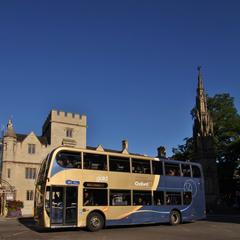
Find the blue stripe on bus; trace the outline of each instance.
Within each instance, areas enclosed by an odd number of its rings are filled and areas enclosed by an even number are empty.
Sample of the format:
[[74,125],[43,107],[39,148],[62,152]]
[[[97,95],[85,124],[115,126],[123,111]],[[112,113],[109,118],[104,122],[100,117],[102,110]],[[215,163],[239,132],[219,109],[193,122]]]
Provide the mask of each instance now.
[[179,209],[181,213],[182,219],[184,221],[189,221],[196,220],[200,218],[205,218],[204,214],[201,215],[197,214],[197,210],[194,211],[191,205],[187,206],[177,206],[172,205],[174,206],[144,206],[135,212],[134,212],[127,216],[121,219],[111,220],[107,220],[106,222],[106,226],[117,225],[137,224],[150,223],[160,223],[169,222],[169,218],[170,212],[173,209]]
[[169,222],[169,216],[172,209],[177,209],[181,212],[181,216],[183,221],[190,221],[205,218],[205,212],[204,214],[205,207],[205,203],[203,191],[203,183],[201,179],[196,179],[181,177],[177,177],[161,176],[160,180],[157,187],[157,190],[162,191],[171,192],[176,191],[176,192],[180,191],[182,192],[191,190],[192,194],[192,201],[190,205],[172,205],[150,206],[143,206],[138,210],[121,219],[111,220],[107,220],[106,223],[107,226],[115,225],[119,225],[151,223],[158,223]]

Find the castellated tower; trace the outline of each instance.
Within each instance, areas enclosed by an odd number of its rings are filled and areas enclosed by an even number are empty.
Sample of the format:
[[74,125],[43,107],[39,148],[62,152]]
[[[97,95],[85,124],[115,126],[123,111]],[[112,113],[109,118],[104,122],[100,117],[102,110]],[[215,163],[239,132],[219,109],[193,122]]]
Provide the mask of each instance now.
[[194,148],[194,153],[193,160],[200,163],[203,169],[205,183],[206,203],[208,209],[212,208],[216,202],[217,198],[219,194],[218,182],[216,160],[216,156],[215,152],[214,143],[213,122],[207,108],[207,101],[203,85],[203,81],[200,67],[198,67],[198,84],[196,100],[196,110],[194,120],[193,132]]
[[53,147],[57,147],[61,145],[65,145],[83,148],[86,148],[86,137],[87,117],[84,115],[80,116],[79,114],[69,113],[61,111],[52,110],[48,116],[43,126],[42,131],[42,135],[46,137],[49,145]]
[[24,203],[24,207],[22,210],[23,215],[32,215],[33,209],[35,182],[36,177],[42,162],[53,149],[62,145],[82,148],[86,148],[86,123],[87,121],[86,116],[77,114],[64,112],[60,111],[52,110],[49,114],[43,126],[41,136],[37,136],[33,131],[26,134],[15,133],[11,119],[8,121],[7,128],[3,138],[2,161],[2,171],[1,178],[11,186],[12,191],[4,195],[4,201],[13,199],[22,201]]

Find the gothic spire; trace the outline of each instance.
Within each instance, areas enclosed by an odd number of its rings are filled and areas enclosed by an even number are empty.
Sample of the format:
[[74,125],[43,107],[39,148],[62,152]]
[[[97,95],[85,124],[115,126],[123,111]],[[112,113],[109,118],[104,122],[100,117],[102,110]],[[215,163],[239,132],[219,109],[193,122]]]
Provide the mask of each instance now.
[[194,124],[194,135],[197,136],[209,136],[213,134],[213,125],[212,120],[208,111],[207,104],[207,100],[203,86],[203,80],[201,71],[201,67],[198,67],[198,83],[196,101],[196,112]]
[[202,67],[200,66],[198,66],[197,70],[198,68],[198,87],[199,91],[201,88],[203,90],[204,89],[203,86],[203,82],[201,70]]

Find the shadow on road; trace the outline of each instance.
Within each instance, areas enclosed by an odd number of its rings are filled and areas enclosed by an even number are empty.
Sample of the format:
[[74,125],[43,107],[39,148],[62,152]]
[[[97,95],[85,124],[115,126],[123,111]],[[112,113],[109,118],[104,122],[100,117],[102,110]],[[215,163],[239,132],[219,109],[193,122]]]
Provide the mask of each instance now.
[[231,223],[238,223],[239,225],[240,221],[240,214],[230,214],[232,215],[226,214],[209,214],[205,220],[202,221],[214,222]]
[[31,230],[37,232],[42,233],[46,232],[45,233],[66,231],[75,231],[79,229],[77,228],[64,228],[48,229],[44,228],[37,225],[32,217],[22,217],[24,218],[20,218],[19,217],[18,222],[26,227]]
[[[33,219],[33,218],[28,217],[30,218],[20,218],[18,219],[19,223],[23,225],[29,229],[36,232],[43,233],[58,232],[77,231],[81,230],[86,231],[86,229],[84,228],[63,228],[51,229],[47,229],[40,227],[36,225]],[[206,219],[205,219],[201,221],[210,222],[214,222],[231,223],[235,223],[239,224],[240,222],[240,215],[223,215],[217,214],[219,215],[210,214],[212,215],[208,215]],[[144,227],[161,226],[169,226],[169,224],[160,223],[162,224],[157,223],[157,224],[132,225],[118,226],[108,227],[108,229],[130,228],[140,228],[144,226]],[[190,224],[188,223],[183,223],[186,224]]]
[[[50,229],[46,229],[41,227],[36,224],[35,223],[34,219],[30,217],[26,218],[20,218],[19,217],[18,222],[26,227],[31,230],[34,231],[41,233],[56,232],[77,231],[81,230],[83,231],[87,231],[87,229],[85,228],[62,228]],[[153,224],[143,224],[133,225],[115,226],[111,226],[107,227],[107,229],[111,229],[132,228],[140,228],[144,226],[144,227],[161,226],[161,225],[164,226],[164,225],[169,226],[169,224],[165,223],[155,223]]]

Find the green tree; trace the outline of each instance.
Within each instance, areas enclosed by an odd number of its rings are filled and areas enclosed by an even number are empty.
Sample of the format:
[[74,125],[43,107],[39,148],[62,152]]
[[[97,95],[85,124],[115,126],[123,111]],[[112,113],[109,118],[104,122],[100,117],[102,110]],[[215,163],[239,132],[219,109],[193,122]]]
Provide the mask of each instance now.
[[174,154],[172,157],[173,159],[183,161],[190,160],[192,159],[193,151],[193,138],[191,137],[189,138],[185,138],[184,141],[185,143],[181,145],[177,145],[179,146],[177,148],[173,148],[173,150],[172,150]]
[[218,172],[220,187],[220,191],[223,193],[231,192],[234,190],[235,186],[233,179],[233,175],[234,171],[239,163],[240,151],[240,117],[236,108],[234,104],[234,98],[228,94],[224,93],[225,94],[218,94],[211,98],[210,96],[208,99],[208,107],[214,122],[214,132],[216,144],[216,154],[218,165]]

